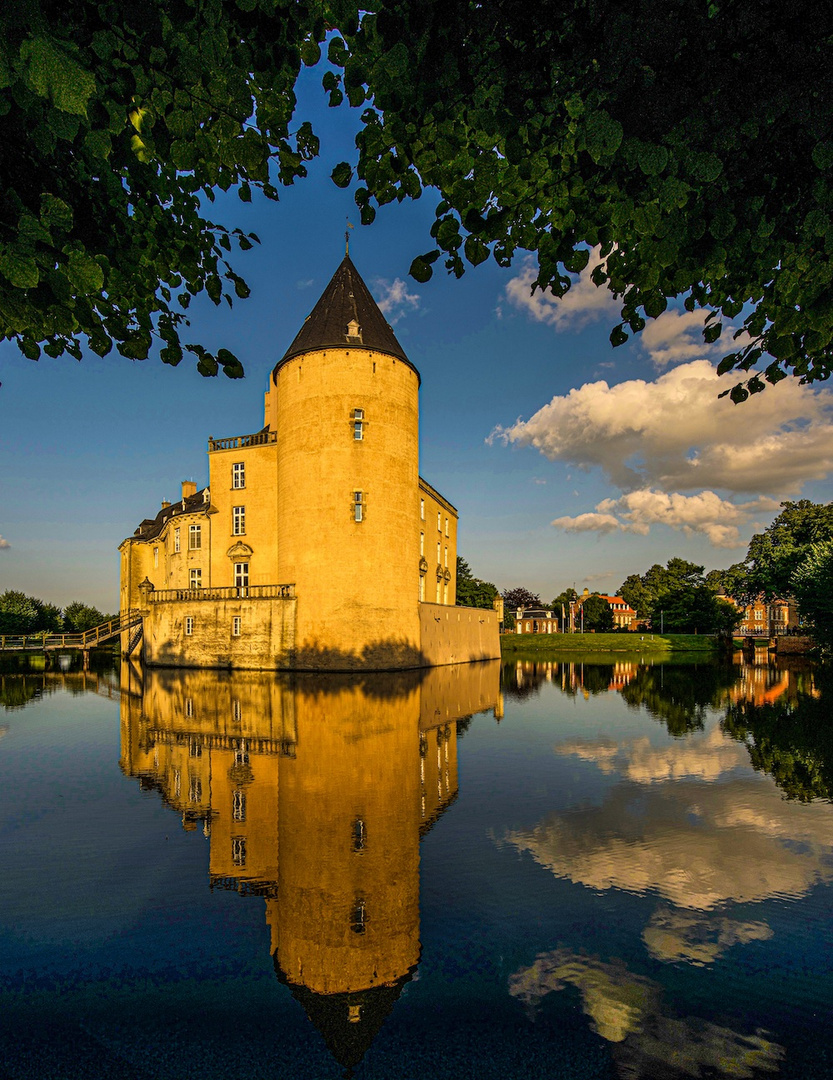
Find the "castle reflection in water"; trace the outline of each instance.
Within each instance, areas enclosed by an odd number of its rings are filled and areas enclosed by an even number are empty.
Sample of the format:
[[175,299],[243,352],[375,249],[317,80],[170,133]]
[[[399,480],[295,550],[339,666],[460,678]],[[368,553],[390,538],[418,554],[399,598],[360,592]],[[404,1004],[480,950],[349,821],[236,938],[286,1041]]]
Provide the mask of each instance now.
[[349,1070],[360,1061],[419,961],[419,842],[457,795],[457,722],[489,708],[501,717],[499,661],[409,672],[356,676],[298,676],[282,679],[257,674],[159,670],[142,672],[127,663],[122,672],[121,769],[147,789],[156,789],[189,831],[201,828],[210,840],[210,885],[264,897],[276,974],[299,1000],[338,1061]]

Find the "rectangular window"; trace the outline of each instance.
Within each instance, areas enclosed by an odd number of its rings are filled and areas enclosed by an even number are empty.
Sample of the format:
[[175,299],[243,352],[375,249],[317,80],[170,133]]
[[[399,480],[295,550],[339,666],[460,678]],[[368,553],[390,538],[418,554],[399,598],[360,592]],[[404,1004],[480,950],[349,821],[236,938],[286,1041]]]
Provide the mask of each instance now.
[[153,560],[154,568],[158,568],[159,560],[159,551],[158,547],[154,547],[153,552]]
[[440,565],[441,561],[441,543],[437,541],[437,564]]
[[445,519],[445,536],[448,537],[449,535],[449,519],[447,516]]
[[440,512],[438,512],[437,517],[437,525],[438,531],[441,531],[442,527],[441,522],[442,516]]
[[235,724],[240,724],[242,721],[242,707],[239,699],[232,699],[232,719]]
[[419,580],[419,599],[421,602],[425,600],[425,579],[424,575],[420,575]]
[[193,630],[194,620],[190,615],[185,618],[185,633],[188,637],[193,634]]
[[232,622],[232,635],[236,637],[241,636],[241,629],[242,619],[238,616],[234,616]]
[[246,860],[246,840],[242,837],[234,837],[232,840],[232,860],[234,865],[241,867],[245,866]]
[[245,765],[249,764],[249,755],[245,739],[241,740],[240,747],[235,746],[234,753],[234,761],[235,765]]
[[354,491],[354,520],[357,522],[363,522],[363,493],[360,491]]
[[181,531],[179,527],[174,529],[174,552],[179,553],[181,549],[181,545],[180,536]]
[[444,583],[443,588],[443,603],[446,604],[448,603],[448,585]]
[[359,441],[363,440],[364,409],[353,409],[354,425],[354,440]]
[[201,574],[201,568],[191,568],[189,572],[189,589],[198,589],[202,587]]
[[248,596],[249,576],[249,564],[245,562],[234,563],[234,583],[240,596]]
[[441,582],[437,581],[436,588],[436,595],[435,599],[438,604],[440,602],[441,592],[441,588],[440,583]]
[[245,506],[234,506],[232,512],[232,535],[245,535]]
[[202,799],[202,788],[201,779],[196,776],[189,776],[189,801],[192,803],[200,803]]
[[424,521],[425,519],[425,500],[420,498],[420,519]]
[[189,550],[196,550],[201,549],[201,525],[189,525]]
[[232,808],[233,814],[233,820],[239,822],[245,822],[246,818],[246,795],[243,790],[237,789],[233,792],[233,804]]
[[232,464],[232,489],[241,489],[245,488],[245,463],[241,462]]
[[192,718],[194,714],[193,711],[193,699],[190,697],[186,697],[185,702],[185,716],[188,718]]
[[420,557],[424,556],[424,542],[425,538],[424,536],[424,532],[420,532]]
[[445,568],[448,568],[448,547],[446,546],[444,550],[444,564]]

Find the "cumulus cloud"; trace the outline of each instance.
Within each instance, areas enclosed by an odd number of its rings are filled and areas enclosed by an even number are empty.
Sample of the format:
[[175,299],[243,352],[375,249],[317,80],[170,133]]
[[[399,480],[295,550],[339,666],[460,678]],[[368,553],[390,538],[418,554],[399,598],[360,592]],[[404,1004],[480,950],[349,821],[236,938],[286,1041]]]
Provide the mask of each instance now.
[[420,304],[420,298],[417,294],[409,292],[406,283],[397,277],[393,282],[378,278],[374,282],[376,300],[379,308],[386,316],[392,325],[399,321],[404,315],[417,309]]
[[581,994],[582,1009],[592,1030],[611,1044],[618,1075],[633,1080],[712,1076],[749,1080],[761,1070],[775,1072],[784,1056],[784,1048],[764,1037],[761,1030],[749,1035],[696,1017],[670,1016],[662,1001],[662,987],[657,982],[631,972],[621,960],[606,961],[564,948],[540,954],[531,967],[517,971],[509,977],[509,994],[523,1003],[533,1018],[541,999],[572,984]]
[[[532,829],[508,833],[506,840],[556,875],[597,890],[619,889],[638,894],[654,893],[682,909],[707,912],[728,902],[753,903],[775,896],[798,898],[833,876],[829,855],[833,835],[827,807],[821,804],[804,805],[783,801],[773,782],[759,778],[743,778],[708,784],[689,778],[670,783],[617,783],[601,806],[587,806],[551,816]],[[609,761],[610,747],[603,752],[602,761]]]
[[591,280],[591,273],[602,261],[597,247],[591,250],[588,266],[576,278],[572,286],[564,296],[559,298],[548,291],[538,289],[533,294],[532,285],[537,275],[532,259],[528,259],[523,262],[519,273],[508,282],[505,288],[505,298],[510,305],[524,313],[535,321],[551,325],[558,331],[577,331],[590,323],[605,317],[617,317],[619,304],[605,286],[597,287]]
[[624,490],[652,487],[668,492],[713,489],[773,495],[793,493],[807,480],[824,478],[833,469],[833,419],[830,392],[800,385],[796,379],[786,379],[740,409],[718,394],[736,381],[733,375],[718,376],[709,361],[699,360],[677,366],[652,381],[633,379],[611,386],[604,380],[585,384],[551,400],[527,420],[520,419],[509,427],[497,426],[488,439],[535,448],[549,459],[584,468],[599,467],[612,482]]
[[756,515],[772,512],[778,508],[778,501],[764,496],[744,503],[735,503],[722,498],[712,491],[704,491],[692,496],[643,489],[628,493],[616,499],[606,499],[596,505],[596,512],[556,518],[551,524],[568,532],[594,531],[606,534],[617,531],[647,535],[652,524],[662,524],[690,535],[703,534],[715,547],[730,548],[744,546],[739,528],[753,520]]
[[719,915],[709,917],[696,913],[660,908],[654,914],[643,932],[642,937],[648,951],[656,959],[667,962],[686,962],[696,966],[705,966],[712,963],[731,947],[751,942],[768,940],[773,937],[773,931],[766,922],[737,920]]
[[6,550],[11,548],[11,544],[5,538],[0,535],[0,550]]

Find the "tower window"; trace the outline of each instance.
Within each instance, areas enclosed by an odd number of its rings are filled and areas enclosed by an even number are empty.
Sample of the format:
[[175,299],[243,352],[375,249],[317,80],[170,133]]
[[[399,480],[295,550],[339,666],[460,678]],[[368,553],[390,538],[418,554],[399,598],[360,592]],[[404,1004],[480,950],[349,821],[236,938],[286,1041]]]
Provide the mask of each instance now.
[[158,547],[154,547],[153,552],[153,560],[154,568],[158,568],[159,560],[159,551]]
[[364,409],[355,408],[353,412],[354,440],[359,441],[363,441]]
[[245,462],[239,462],[232,465],[232,489],[241,489],[245,488]]
[[242,618],[239,616],[234,616],[232,622],[232,635],[236,637],[241,636],[241,630]]
[[201,525],[189,525],[189,550],[196,550],[201,549]]
[[442,517],[442,516],[440,512],[438,512],[437,517],[437,525],[438,531],[441,531],[442,527],[441,521]]
[[420,498],[420,519],[424,521],[425,519],[425,500]]
[[424,542],[425,538],[424,536],[424,532],[420,532],[420,557],[424,556]]
[[447,516],[445,519],[445,536],[448,537],[449,535],[449,519]]
[[364,501],[362,491],[355,491],[354,494],[353,509],[355,522],[359,523],[363,521]]
[[193,633],[194,620],[192,616],[187,616],[185,619],[185,634],[190,637]]
[[234,506],[232,509],[232,535],[245,535],[245,506]]
[[181,531],[178,527],[174,529],[174,552],[179,553],[181,549],[181,544],[180,537]]
[[198,589],[202,587],[201,576],[201,568],[191,568],[189,572],[189,589]]

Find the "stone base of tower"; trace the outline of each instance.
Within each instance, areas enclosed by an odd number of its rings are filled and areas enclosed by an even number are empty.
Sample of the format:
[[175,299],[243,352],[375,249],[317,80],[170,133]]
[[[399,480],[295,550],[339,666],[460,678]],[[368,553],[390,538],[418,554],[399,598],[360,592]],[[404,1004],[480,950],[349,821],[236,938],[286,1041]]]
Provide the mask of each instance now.
[[335,647],[326,641],[297,642],[297,601],[295,597],[261,599],[186,599],[154,600],[145,611],[142,646],[144,663],[157,667],[257,670],[358,671],[390,671],[452,665],[499,658],[500,650],[497,615],[495,611],[427,603],[419,603],[419,647],[394,639],[355,643],[351,651]]

